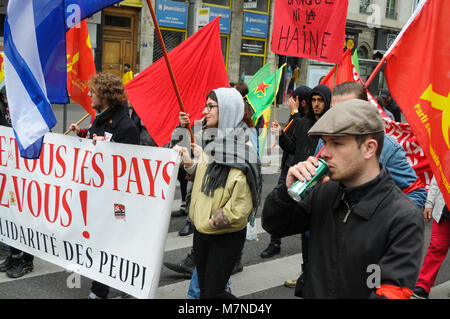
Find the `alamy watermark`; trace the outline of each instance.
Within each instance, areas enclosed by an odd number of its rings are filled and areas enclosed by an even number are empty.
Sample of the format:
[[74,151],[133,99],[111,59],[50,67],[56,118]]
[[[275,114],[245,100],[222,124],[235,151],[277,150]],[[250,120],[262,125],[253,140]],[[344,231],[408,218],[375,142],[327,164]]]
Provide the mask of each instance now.
[[366,280],[366,284],[369,289],[373,289],[378,288],[381,286],[381,269],[379,265],[375,264],[371,264],[367,266],[366,271],[369,275]]

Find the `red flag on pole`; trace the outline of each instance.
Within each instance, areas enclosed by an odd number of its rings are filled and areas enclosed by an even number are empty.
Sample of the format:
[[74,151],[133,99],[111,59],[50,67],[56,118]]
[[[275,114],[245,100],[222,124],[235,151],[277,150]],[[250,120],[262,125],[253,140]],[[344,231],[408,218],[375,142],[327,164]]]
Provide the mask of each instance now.
[[335,86],[345,82],[354,81],[353,70],[352,58],[351,54],[351,50],[347,49],[343,56],[342,62],[333,66],[329,72],[321,82],[321,84],[326,84],[332,91]]
[[87,84],[92,75],[96,74],[96,70],[86,20],[82,20],[81,22],[66,32],[67,58],[67,86],[71,99],[82,105],[85,110],[93,116],[95,116],[95,111],[92,107],[91,99],[88,95],[89,89]]
[[[206,95],[213,89],[221,87],[229,87],[229,82],[223,58],[220,41],[220,32],[219,17],[208,24],[168,53],[185,109],[190,116],[191,122],[202,118],[202,114],[206,101]],[[180,110],[175,92],[172,85],[164,58],[161,58],[137,76],[126,85],[129,100],[157,145],[162,146],[170,141],[172,132],[179,123],[178,117]]]
[[[417,175],[422,183],[416,184],[421,187],[424,185],[429,185],[432,176],[429,167],[427,159],[417,142],[417,140],[408,123],[395,122],[386,115],[383,108],[379,105],[374,97],[367,90],[368,99],[371,103],[377,106],[385,123],[385,132],[395,138],[402,146],[405,149],[406,155]],[[337,65],[337,74],[336,71],[336,66],[332,68],[325,78],[322,80],[321,84],[324,84],[330,87],[330,89],[342,83],[350,81],[357,82],[364,84],[358,72],[354,66],[352,60],[349,49],[344,54],[343,62]]]
[[384,57],[386,61],[385,71],[387,83],[391,94],[402,110],[428,160],[431,170],[435,176],[446,203],[450,205],[450,139],[449,135],[450,123],[450,55],[450,40],[449,36],[450,26],[450,1],[444,0],[428,0],[421,3],[410,20],[394,42]]
[[332,1],[293,1],[275,0],[274,21],[271,43],[271,51],[282,55],[303,57],[333,63],[338,63],[342,60],[345,37],[345,28],[348,4],[348,0]]

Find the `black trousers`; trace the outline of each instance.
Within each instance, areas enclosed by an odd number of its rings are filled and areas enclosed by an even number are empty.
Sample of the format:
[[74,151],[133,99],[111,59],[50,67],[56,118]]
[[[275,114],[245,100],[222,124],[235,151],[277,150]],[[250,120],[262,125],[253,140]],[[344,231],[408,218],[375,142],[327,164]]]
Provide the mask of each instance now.
[[93,281],[91,287],[91,291],[98,297],[102,299],[107,299],[110,291],[110,287],[102,283],[95,281]]
[[180,183],[180,190],[182,198],[183,203],[184,202],[186,201],[187,189],[188,181],[186,178],[186,172],[183,165],[180,165],[179,167],[179,171],[177,177],[177,178]]
[[195,263],[197,268],[200,292],[200,299],[230,299],[236,297],[230,293],[225,291],[226,285],[231,275],[233,267],[240,256],[242,250],[246,239],[246,227],[242,230],[235,232],[218,235],[210,235],[200,233],[195,229],[193,242]]

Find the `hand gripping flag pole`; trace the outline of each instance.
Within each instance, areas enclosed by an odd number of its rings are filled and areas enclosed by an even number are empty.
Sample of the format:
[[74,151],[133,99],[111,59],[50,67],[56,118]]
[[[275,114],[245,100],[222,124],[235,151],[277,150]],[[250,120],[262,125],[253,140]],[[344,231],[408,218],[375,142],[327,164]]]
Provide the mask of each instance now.
[[[90,113],[86,113],[82,118],[75,123],[76,125],[80,125],[83,121],[91,115]],[[64,132],[64,135],[68,135],[72,130],[69,128],[68,130]]]
[[[164,56],[169,73],[179,104],[181,112],[185,112],[185,110],[178,87],[176,80],[174,76],[170,61],[167,52],[162,35],[157,21],[155,12],[151,3],[151,0],[147,0],[148,5],[155,27],[158,37]],[[193,133],[191,128],[189,124],[187,128],[190,134],[191,139],[191,143],[195,142]]]

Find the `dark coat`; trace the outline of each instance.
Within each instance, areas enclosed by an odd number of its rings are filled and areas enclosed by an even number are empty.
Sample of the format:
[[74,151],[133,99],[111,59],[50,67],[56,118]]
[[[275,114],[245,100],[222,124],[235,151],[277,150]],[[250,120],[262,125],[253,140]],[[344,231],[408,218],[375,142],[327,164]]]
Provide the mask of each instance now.
[[[296,118],[293,124],[293,131],[289,134],[281,133],[279,143],[284,152],[287,152],[293,155],[291,166],[301,161],[305,161],[309,156],[313,156],[318,142],[318,137],[309,137],[308,134],[309,129],[315,124],[316,120],[310,103],[309,106],[309,113],[303,117]],[[319,85],[311,90],[310,97],[317,94],[323,97],[325,104],[324,113],[330,108],[331,96],[331,91],[326,85]]]
[[113,142],[138,145],[140,142],[140,134],[139,130],[126,112],[125,108],[121,106],[113,108],[109,108],[97,116],[88,131],[88,137],[92,139],[93,134],[106,137],[105,133],[112,134],[111,141]]
[[377,297],[375,288],[368,287],[369,277],[373,271],[372,266],[379,267],[380,273],[380,284],[414,289],[419,272],[422,255],[424,222],[421,210],[397,187],[391,177],[383,167],[379,176],[370,182],[354,188],[345,188],[338,182],[332,181],[316,186],[303,201],[297,203],[289,196],[285,185],[279,185],[267,197],[262,214],[262,226],[267,232],[276,237],[284,237],[310,230],[309,256],[303,294],[304,298],[362,298]]
[[308,137],[307,133],[314,123],[314,120],[308,117],[296,117],[291,127],[286,133],[282,132],[279,138],[279,144],[283,152],[281,174],[280,172],[279,183],[284,183],[289,168],[301,161],[306,160],[309,156],[313,156],[318,142],[318,137]]
[[280,146],[284,151],[295,155],[293,159],[294,163],[306,160],[310,156],[314,155],[315,149],[317,145],[318,139],[317,137],[309,137],[307,133],[312,126],[316,122],[307,117],[298,118],[294,119],[293,128],[293,132],[290,134],[282,133],[279,140]]
[[387,110],[388,110],[393,114],[395,122],[401,122],[401,109],[393,98],[391,98],[391,103],[385,106]]

